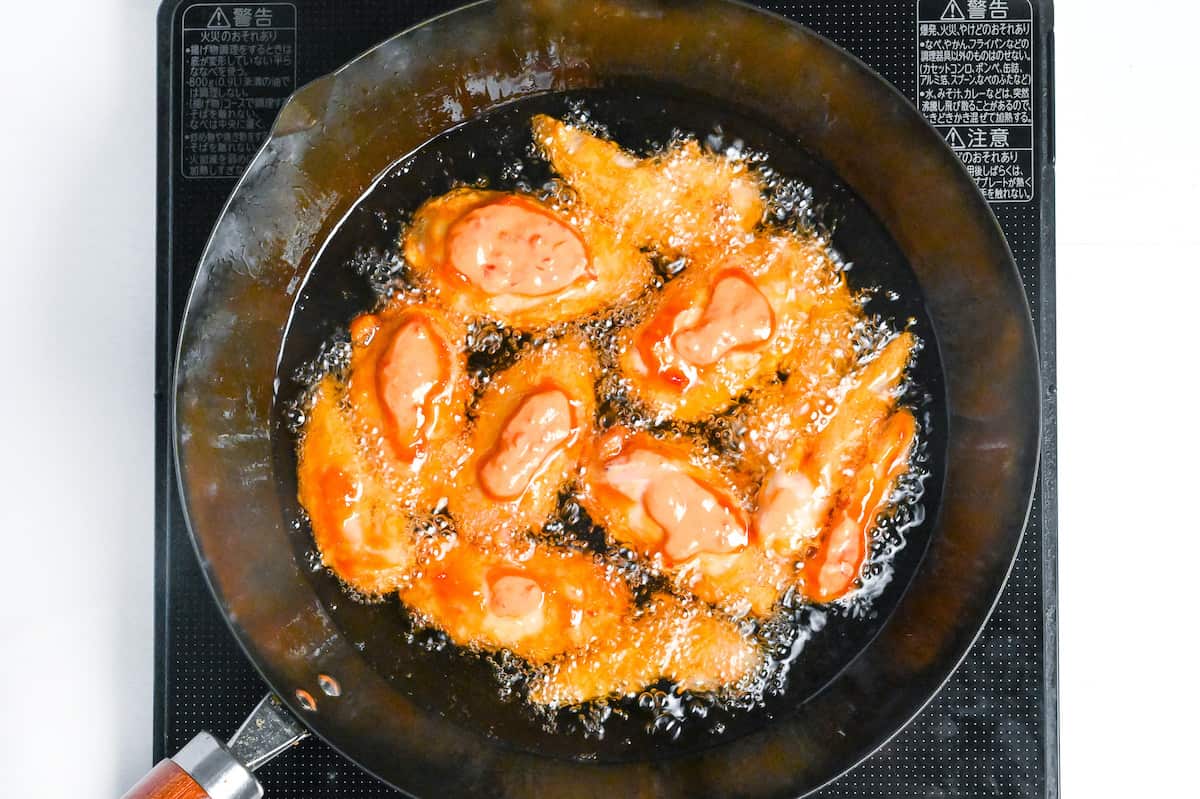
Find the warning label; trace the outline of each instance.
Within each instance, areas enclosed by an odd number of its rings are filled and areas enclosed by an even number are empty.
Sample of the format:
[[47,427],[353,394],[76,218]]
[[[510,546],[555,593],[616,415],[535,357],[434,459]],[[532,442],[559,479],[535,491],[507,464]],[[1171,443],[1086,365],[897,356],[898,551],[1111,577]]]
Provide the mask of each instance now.
[[185,178],[234,178],[239,176],[263,142],[280,107],[296,87],[296,11],[292,3],[270,3],[246,5],[201,3],[188,6],[182,14],[181,171]]
[[919,109],[959,156],[989,202],[1028,202],[1034,198],[1033,130],[1034,126],[1033,19],[1031,0],[918,0],[918,60],[917,100]]

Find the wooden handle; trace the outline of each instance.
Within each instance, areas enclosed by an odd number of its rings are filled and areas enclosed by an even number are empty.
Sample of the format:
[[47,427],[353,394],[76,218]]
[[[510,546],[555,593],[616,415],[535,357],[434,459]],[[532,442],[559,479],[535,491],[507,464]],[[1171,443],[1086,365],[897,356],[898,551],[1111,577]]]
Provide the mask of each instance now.
[[172,757],[161,761],[136,785],[125,794],[123,799],[262,799],[263,789],[250,770],[238,760],[221,741],[203,730],[194,737]]
[[121,799],[209,799],[209,795],[190,775],[170,759],[163,759],[144,777],[124,795]]

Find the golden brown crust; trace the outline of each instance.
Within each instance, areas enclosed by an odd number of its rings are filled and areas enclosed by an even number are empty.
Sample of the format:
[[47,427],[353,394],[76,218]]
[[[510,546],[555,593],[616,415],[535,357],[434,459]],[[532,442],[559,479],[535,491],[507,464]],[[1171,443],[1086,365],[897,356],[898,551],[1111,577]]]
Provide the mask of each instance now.
[[539,115],[532,120],[534,142],[554,168],[578,194],[585,205],[622,230],[628,241],[638,247],[653,247],[668,257],[697,254],[704,249],[722,249],[735,239],[753,231],[762,218],[764,207],[759,179],[742,163],[703,151],[695,141],[678,142],[660,154],[644,159],[635,157],[615,143],[551,117]]
[[[419,208],[406,234],[403,249],[406,260],[415,273],[441,302],[459,314],[492,318],[518,329],[535,329],[578,319],[633,300],[644,288],[652,276],[652,267],[646,256],[619,236],[610,226],[584,208],[566,203],[545,203],[531,196],[461,188],[428,201]],[[447,238],[452,226],[470,212],[483,206],[515,197],[541,209],[575,231],[588,245],[589,273],[556,292],[538,296],[487,293],[448,263]]]
[[797,338],[803,344],[794,348],[778,366],[786,381],[761,386],[755,393],[741,417],[745,425],[744,443],[747,466],[760,473],[779,463],[798,441],[806,440],[821,430],[840,399],[844,383],[855,367],[854,336],[861,319],[860,306],[843,283],[829,291],[811,310]]
[[[784,592],[794,588],[812,602],[831,602],[855,589],[876,524],[911,456],[917,423],[895,398],[917,341],[904,332],[859,361],[854,350],[864,315],[821,240],[791,231],[763,230],[761,184],[745,163],[706,152],[693,141],[678,142],[657,155],[638,159],[611,142],[549,117],[533,119],[535,142],[563,178],[551,199],[466,188],[429,200],[417,211],[402,246],[424,298],[402,297],[351,322],[351,357],[346,381],[328,375],[314,389],[299,452],[299,493],[325,564],[350,586],[369,598],[395,592],[417,617],[471,650],[508,650],[535,667],[529,700],[556,707],[634,693],[663,678],[691,691],[745,690],[763,660],[762,646],[730,618],[771,615]],[[596,555],[550,543],[538,535],[568,487],[608,537],[672,580],[639,608],[625,579]],[[579,320],[614,312],[640,321],[616,331],[607,368],[657,421],[678,423],[672,432],[596,431],[596,384],[604,372]],[[473,382],[467,368],[467,320],[476,316],[539,335],[509,368]],[[735,412],[745,428],[742,453],[717,455],[695,432],[742,398]],[[641,247],[687,262],[683,272],[663,287]],[[448,526],[428,524],[440,512],[450,515]]]
[[[802,561],[824,558],[831,529],[838,523],[834,510],[847,502],[846,492],[854,489],[856,476],[879,446],[879,433],[889,416],[910,415],[906,409],[894,415],[897,391],[916,340],[907,332],[894,337],[878,354],[849,377],[842,397],[825,425],[813,436],[797,436],[764,481],[758,499],[759,511],[755,519],[755,540],[774,557]],[[797,511],[790,515],[771,513],[780,490],[794,492]],[[876,502],[882,509],[895,477],[907,467],[907,453],[896,473],[873,488],[888,487]],[[848,580],[838,595],[825,589],[818,595],[836,598],[851,589]],[[875,514],[864,521],[864,536],[873,525]],[[806,564],[800,583],[812,577],[812,570]],[[855,578],[863,560],[856,560]]]
[[639,509],[639,502],[626,496],[605,477],[608,467],[634,453],[648,452],[660,456],[700,483],[710,488],[739,518],[747,522],[746,511],[750,486],[740,473],[718,468],[711,457],[706,457],[693,440],[683,436],[659,436],[618,427],[608,431],[590,447],[584,464],[578,499],[594,520],[607,530],[614,541],[634,547],[661,567],[665,560],[661,545],[665,535],[662,527]]
[[614,631],[613,637],[562,658],[535,679],[529,693],[530,701],[556,707],[570,706],[593,700],[630,695],[662,679],[672,680],[681,690],[700,692],[728,689],[750,679],[763,659],[762,650],[726,619],[703,607],[666,594],[658,594],[639,617]]
[[591,517],[607,530],[610,540],[633,549],[660,571],[670,576],[679,589],[738,616],[748,612],[760,616],[768,615],[786,586],[792,583],[794,572],[790,564],[770,557],[751,541],[729,552],[699,552],[678,563],[664,553],[665,531],[646,511],[641,501],[630,498],[606,478],[607,467],[637,453],[652,453],[711,491],[716,500],[728,506],[749,534],[752,486],[746,475],[724,468],[711,456],[705,455],[693,440],[683,436],[659,437],[618,428],[607,433],[592,449],[587,458],[578,498]]
[[805,596],[816,603],[828,603],[840,598],[853,590],[869,550],[870,535],[878,517],[888,504],[892,490],[902,474],[907,470],[916,432],[916,421],[908,410],[900,409],[885,421],[878,424],[838,507],[834,512],[827,528],[816,543],[816,552],[805,561],[802,588]]
[[[595,412],[594,386],[598,373],[597,359],[585,340],[577,335],[569,335],[529,349],[511,368],[494,375],[476,404],[474,425],[469,436],[468,454],[449,499],[449,508],[463,533],[470,539],[494,541],[529,530],[538,530],[555,510],[560,489],[575,478],[582,451],[592,434]],[[480,480],[480,468],[496,447],[505,427],[529,396],[547,390],[562,391],[570,403],[573,430],[570,435],[537,470],[535,475],[517,498],[501,498],[491,495]]]
[[[424,567],[421,577],[402,589],[399,597],[420,616],[446,632],[462,646],[485,649],[506,649],[538,666],[556,656],[610,639],[631,612],[632,598],[626,583],[586,553],[544,546],[527,539],[521,545],[500,549],[461,542]],[[519,575],[537,584],[543,596],[536,612],[515,617],[499,614],[489,604],[489,588],[498,576]]]
[[[838,301],[845,290],[824,249],[815,241],[788,234],[760,238],[717,259],[693,263],[686,273],[664,289],[646,320],[620,334],[621,374],[630,382],[635,394],[661,418],[671,417],[685,421],[699,420],[724,410],[746,391],[774,379],[781,364],[798,346],[807,321],[819,303]],[[688,328],[711,297],[716,281],[736,276],[748,278],[768,304],[774,320],[767,340],[730,350],[713,364],[699,366],[689,362],[680,353],[677,337]]]
[[339,405],[340,388],[334,378],[326,376],[316,389],[300,447],[298,473],[299,499],[309,516],[315,540],[324,564],[330,568],[347,584],[368,597],[391,593],[407,580],[415,559],[412,530],[398,497],[378,479],[357,446],[357,436],[344,408]]
[[[465,427],[467,406],[473,392],[467,370],[464,326],[460,320],[429,304],[401,298],[377,314],[363,314],[351,323],[352,353],[346,392],[349,414],[363,452],[402,505],[412,511],[423,512],[435,506],[445,494],[447,481],[460,457],[461,430]],[[424,419],[416,434],[399,434],[381,395],[386,372],[382,371],[388,357],[404,358],[404,352],[389,354],[389,342],[408,324],[421,324],[436,342],[442,356],[442,379],[426,395]],[[402,374],[409,368],[401,360],[395,369]]]
[[871,430],[895,407],[896,393],[912,355],[915,341],[911,333],[906,332],[893,337],[881,351],[851,376],[844,394],[823,428],[814,436],[797,439],[785,457],[784,465],[797,464],[807,461],[815,471],[825,470],[833,474],[844,473],[845,464],[859,455]]

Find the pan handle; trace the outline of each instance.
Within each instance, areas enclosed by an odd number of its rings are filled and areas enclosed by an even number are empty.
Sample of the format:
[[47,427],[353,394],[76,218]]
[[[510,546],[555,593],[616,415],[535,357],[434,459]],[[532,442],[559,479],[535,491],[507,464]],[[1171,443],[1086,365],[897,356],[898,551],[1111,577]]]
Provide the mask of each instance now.
[[226,745],[208,732],[200,732],[174,756],[161,761],[121,799],[261,799],[264,790],[251,771],[305,738],[309,734],[274,694],[267,694]]
[[171,758],[163,759],[121,799],[261,799],[264,791],[256,778],[218,739],[206,732],[201,732]]
[[125,799],[210,799],[209,794],[186,772],[170,759],[166,758],[162,760],[122,797]]

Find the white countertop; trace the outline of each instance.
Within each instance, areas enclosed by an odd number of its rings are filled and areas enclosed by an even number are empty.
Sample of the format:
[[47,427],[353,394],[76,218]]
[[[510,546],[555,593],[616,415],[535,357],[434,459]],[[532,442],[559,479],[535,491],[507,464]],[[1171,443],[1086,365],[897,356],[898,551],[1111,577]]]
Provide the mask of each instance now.
[[[0,397],[0,524],[5,562],[0,587],[0,685],[3,689],[0,797],[116,797],[150,765],[152,679],[155,92],[154,3],[146,0],[41,3],[10,1],[3,4],[4,47],[0,48],[0,322],[7,379]],[[1200,294],[1200,122],[1195,107],[1200,9],[1186,0],[1163,0],[1132,16],[1133,3],[1061,0],[1057,6],[1058,207],[1061,514],[1062,778],[1070,797],[1180,796],[1194,765],[1195,720],[1200,712],[1192,652],[1196,645],[1192,556],[1199,527],[1195,508],[1197,324],[1192,319]]]

